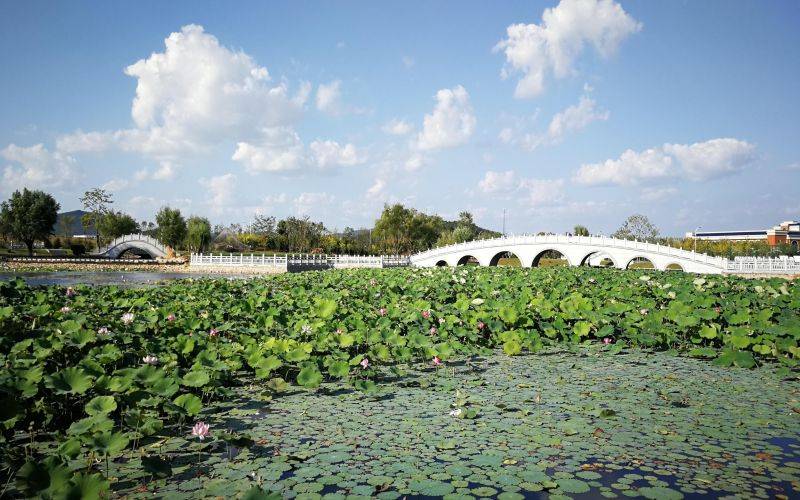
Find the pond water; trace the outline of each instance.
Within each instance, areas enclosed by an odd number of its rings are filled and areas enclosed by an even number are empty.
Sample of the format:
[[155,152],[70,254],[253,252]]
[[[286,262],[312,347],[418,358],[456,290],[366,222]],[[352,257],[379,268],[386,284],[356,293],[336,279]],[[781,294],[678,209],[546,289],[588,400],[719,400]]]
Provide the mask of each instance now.
[[0,272],[0,282],[13,280],[19,277],[23,279],[31,286],[47,285],[70,286],[81,284],[95,286],[102,286],[113,285],[125,287],[159,286],[175,280],[194,278],[243,279],[255,277],[251,275],[241,275],[169,272],[129,271],[125,272],[107,271],[94,271],[90,272],[80,271],[17,272],[5,272]]
[[[387,371],[375,394],[363,394],[341,384],[325,384],[315,392],[290,387],[287,393],[271,394],[263,384],[245,380],[233,399],[208,408],[202,415],[216,439],[202,444],[178,438],[150,445],[147,452],[165,454],[172,465],[173,477],[151,483],[136,458],[113,466],[116,492],[129,498],[163,497],[238,496],[257,485],[288,498],[497,498],[502,499],[632,497],[659,499],[702,498],[797,498],[800,493],[800,418],[797,397],[800,386],[796,378],[785,378],[772,367],[749,370],[716,367],[705,361],[634,350],[620,354],[554,351],[529,356],[472,358],[436,369],[426,365]],[[230,444],[218,437],[234,432],[242,443]],[[468,418],[451,416],[455,408]]]

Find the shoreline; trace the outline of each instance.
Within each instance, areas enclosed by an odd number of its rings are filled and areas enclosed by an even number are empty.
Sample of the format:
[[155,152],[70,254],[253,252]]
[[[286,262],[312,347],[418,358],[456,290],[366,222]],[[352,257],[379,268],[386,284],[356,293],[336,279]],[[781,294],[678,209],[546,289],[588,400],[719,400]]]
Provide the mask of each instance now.
[[250,275],[254,276],[286,273],[284,269],[265,267],[227,266],[211,266],[193,267],[187,262],[160,262],[143,264],[129,263],[94,263],[54,262],[44,263],[38,262],[9,261],[0,263],[0,272],[22,273],[49,272],[142,272],[165,273],[179,273],[189,275]]

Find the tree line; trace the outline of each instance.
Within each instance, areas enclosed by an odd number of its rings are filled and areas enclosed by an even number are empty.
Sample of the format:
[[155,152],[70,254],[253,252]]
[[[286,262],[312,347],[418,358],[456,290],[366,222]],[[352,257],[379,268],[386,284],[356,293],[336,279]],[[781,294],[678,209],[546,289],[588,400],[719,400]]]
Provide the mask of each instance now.
[[[80,221],[85,230],[93,229],[97,247],[118,237],[138,232],[150,235],[176,250],[195,252],[215,251],[228,252],[254,251],[296,253],[362,254],[408,254],[446,245],[500,236],[500,233],[478,227],[471,213],[463,210],[455,221],[448,221],[437,215],[430,215],[398,203],[385,205],[373,228],[356,229],[349,227],[340,232],[330,230],[322,223],[306,217],[290,216],[280,220],[275,217],[257,214],[249,224],[212,225],[207,218],[194,215],[185,217],[178,208],[162,207],[155,216],[155,222],[137,221],[130,215],[113,209],[113,195],[100,187],[85,192],[80,200],[86,212]],[[36,240],[58,248],[60,238],[54,233],[60,204],[48,193],[23,189],[12,194],[11,198],[0,205],[0,236],[24,243],[32,256]],[[771,247],[764,241],[696,241],[685,238],[661,237],[658,228],[644,215],[636,214],[627,218],[619,229],[609,236],[616,238],[652,242],[731,258],[738,255],[794,255],[798,248],[787,245]],[[55,231],[63,231],[64,242],[69,241],[68,229],[75,222],[63,215]],[[585,225],[576,225],[570,234],[588,237],[591,233]],[[74,253],[78,253],[82,243],[70,245]]]

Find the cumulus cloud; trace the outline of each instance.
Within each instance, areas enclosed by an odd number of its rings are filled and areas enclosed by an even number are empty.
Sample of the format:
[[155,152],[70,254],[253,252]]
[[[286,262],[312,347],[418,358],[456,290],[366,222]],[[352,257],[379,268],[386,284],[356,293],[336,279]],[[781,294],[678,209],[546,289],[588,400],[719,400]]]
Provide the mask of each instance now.
[[681,178],[697,181],[712,179],[736,173],[740,171],[755,160],[755,146],[747,142],[731,138],[720,138],[689,145],[669,144],[639,152],[627,150],[617,159],[610,159],[600,163],[582,165],[575,175],[575,180],[580,183],[590,185],[614,184],[619,185],[634,185],[646,182],[674,178]]
[[226,140],[248,140],[261,129],[288,126],[297,121],[310,92],[310,84],[303,81],[297,94],[292,96],[286,83],[273,84],[268,70],[242,51],[235,51],[221,45],[216,37],[205,32],[202,26],[188,25],[166,37],[164,51],[155,53],[127,67],[124,73],[138,80],[131,111],[135,128],[101,132],[76,132],[58,138],[58,149],[67,152],[96,152],[111,149],[142,153],[159,159],[175,159],[184,154],[201,152]]
[[202,178],[198,181],[206,190],[208,194],[207,198],[210,202],[213,213],[220,213],[232,203],[237,179],[235,175],[231,173],[226,174],[209,178]]
[[296,170],[302,166],[305,157],[304,146],[299,136],[293,128],[285,127],[264,129],[262,139],[256,144],[245,142],[239,142],[231,159],[242,163],[249,173],[268,172],[284,172]]
[[601,57],[607,57],[613,54],[624,39],[641,29],[642,25],[625,12],[621,6],[612,0],[562,0],[557,7],[547,9],[543,12],[541,24],[514,24],[507,27],[507,37],[494,46],[496,51],[502,51],[506,58],[506,64],[501,74],[504,78],[515,73],[522,74],[515,90],[515,98],[531,98],[543,93],[547,77],[551,74],[557,78],[562,78],[572,73],[575,60],[580,56],[586,45],[592,45]]
[[479,190],[484,193],[504,197],[514,196],[523,204],[531,208],[547,207],[556,205],[564,199],[564,179],[549,179],[519,178],[513,170],[501,171],[490,171],[486,172],[478,184]]
[[678,192],[677,188],[673,187],[646,187],[641,190],[640,197],[643,201],[654,202],[661,201],[675,196]]
[[368,199],[375,199],[380,197],[384,195],[387,184],[386,180],[382,178],[376,178],[374,182],[370,188],[368,188],[366,195]]
[[514,130],[508,127],[501,130],[499,137],[501,141],[507,144],[513,144],[517,143],[527,150],[532,151],[541,146],[559,144],[569,135],[579,132],[595,121],[607,121],[610,115],[609,111],[601,109],[597,106],[596,101],[587,95],[583,95],[577,104],[572,105],[555,114],[551,120],[545,133],[523,133],[519,139],[515,138]]
[[338,114],[341,110],[341,106],[340,102],[341,96],[341,80],[336,80],[326,84],[319,85],[316,95],[316,106],[319,111],[330,114]]
[[385,124],[382,128],[383,132],[390,135],[401,136],[407,135],[413,130],[413,126],[409,123],[403,120],[393,119]]
[[4,167],[2,179],[3,189],[9,191],[26,187],[30,188],[57,187],[77,181],[78,173],[75,167],[75,159],[65,153],[58,151],[51,152],[41,144],[28,147],[23,147],[11,144],[0,151],[0,156],[11,163]]
[[324,169],[337,166],[351,166],[361,164],[366,161],[366,156],[357,150],[353,144],[349,143],[342,145],[335,141],[328,140],[323,142],[318,140],[311,143],[309,146],[311,156],[314,162],[319,168]]
[[504,172],[490,171],[486,172],[483,179],[479,182],[478,186],[481,191],[488,194],[495,193],[506,193],[515,190],[519,185],[514,170],[502,171]]
[[353,144],[349,143],[342,145],[335,141],[329,140],[319,140],[312,142],[307,150],[297,133],[291,127],[278,127],[280,128],[265,129],[262,140],[257,143],[239,142],[232,157],[233,161],[241,162],[249,173],[268,172],[289,172],[309,167],[317,168],[322,170],[340,166],[351,166],[361,164],[366,161],[366,155],[357,149]]
[[333,195],[322,192],[303,192],[296,197],[293,201],[295,212],[299,215],[310,215],[322,213],[334,202],[335,198]]
[[476,121],[467,91],[459,85],[451,89],[442,89],[437,92],[436,97],[437,102],[432,113],[425,115],[423,122],[423,129],[418,135],[416,141],[416,147],[421,150],[435,150],[455,147],[466,143],[475,130]]

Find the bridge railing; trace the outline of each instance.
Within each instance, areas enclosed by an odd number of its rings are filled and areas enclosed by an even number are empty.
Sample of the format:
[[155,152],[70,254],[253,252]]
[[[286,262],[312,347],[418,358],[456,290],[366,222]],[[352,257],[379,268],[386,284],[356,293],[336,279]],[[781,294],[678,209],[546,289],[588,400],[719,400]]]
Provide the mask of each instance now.
[[416,261],[465,250],[476,250],[495,247],[540,244],[579,244],[590,246],[627,249],[673,256],[698,262],[706,263],[720,267],[724,266],[726,259],[663,245],[633,240],[627,240],[598,236],[537,235],[517,235],[519,236],[502,237],[466,242],[436,248],[416,254],[411,257],[412,261]]
[[800,258],[796,257],[791,257],[783,256],[781,257],[737,257],[733,260],[727,260],[725,269],[727,273],[750,274],[800,274]]
[[308,254],[271,255],[261,254],[239,254],[235,255],[191,253],[190,258],[190,265],[199,266],[255,267],[269,267],[286,269],[290,266],[303,267],[322,267],[345,268],[361,267],[370,268],[398,267],[411,265],[408,257],[395,255],[375,256]]

